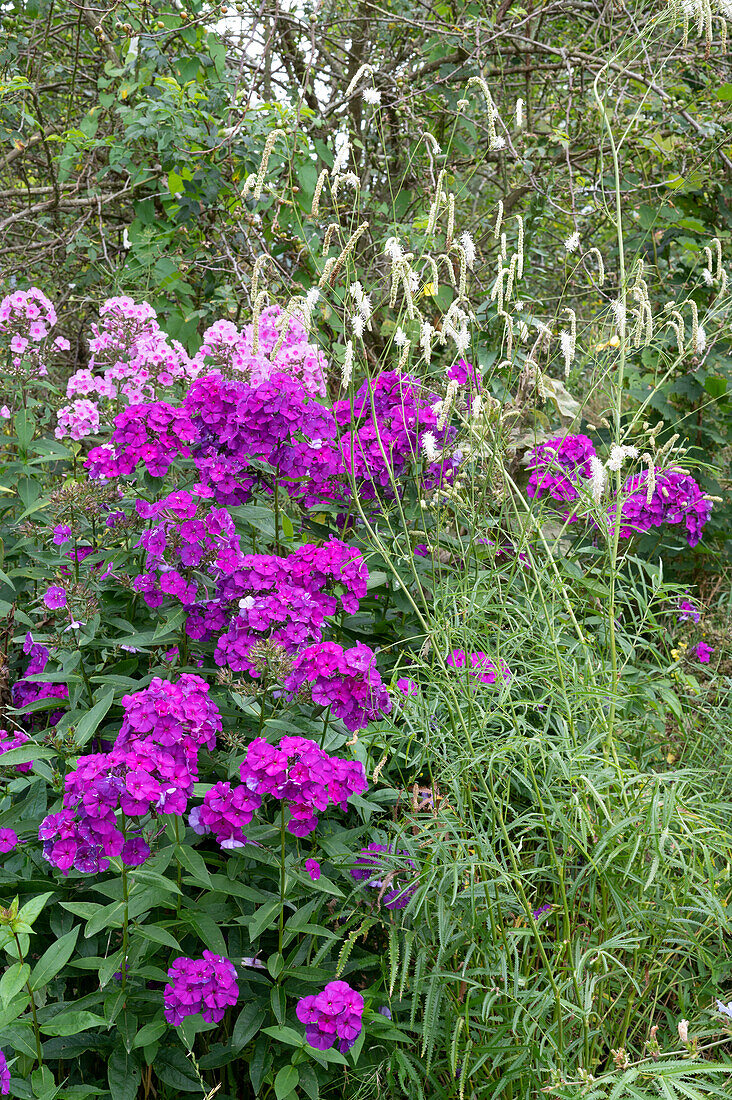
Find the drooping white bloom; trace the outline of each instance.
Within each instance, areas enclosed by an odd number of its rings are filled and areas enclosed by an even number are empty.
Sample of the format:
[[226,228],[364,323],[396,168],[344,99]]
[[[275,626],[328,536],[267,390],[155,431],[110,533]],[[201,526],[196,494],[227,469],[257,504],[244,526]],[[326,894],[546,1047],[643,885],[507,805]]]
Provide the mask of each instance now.
[[349,286],[349,292],[354,299],[358,302],[363,295],[364,291],[361,283],[358,279]]
[[425,360],[429,365],[431,358],[431,344],[432,336],[435,330],[430,321],[424,321],[421,326],[420,341]]
[[503,136],[499,135],[495,135],[492,139],[490,143],[490,147],[492,150],[499,151],[506,147],[506,140]]
[[341,380],[343,388],[347,388],[350,382],[353,366],[353,359],[354,353],[353,344],[350,339],[347,343],[341,376]]
[[428,431],[422,434],[422,446],[424,455],[428,462],[436,462],[441,454],[437,447],[436,437],[433,433]]
[[617,299],[610,302],[610,305],[614,315],[620,336],[624,336],[625,332],[626,316],[626,307],[622,300]]
[[610,451],[610,456],[607,462],[607,469],[614,472],[619,472],[626,458],[638,458],[638,452],[636,446],[613,444]]
[[370,319],[372,312],[372,307],[370,295],[364,293],[358,303],[358,309],[366,322]]
[[516,300],[514,304],[514,312],[522,312],[524,309],[525,303],[521,300]]
[[590,488],[592,497],[595,503],[600,503],[607,480],[607,472],[604,463],[595,455],[590,456],[590,467],[591,483]]
[[478,420],[481,415],[483,407],[482,395],[478,394],[473,399],[471,407],[471,415],[474,420]]
[[403,260],[404,254],[400,243],[396,237],[390,237],[387,241],[384,249],[385,253],[389,256],[393,263],[397,263]]
[[575,231],[564,241],[564,246],[567,252],[571,253],[575,251],[579,248],[580,240],[579,232]]
[[350,152],[350,148],[348,136],[344,135],[335,157],[332,169],[332,175],[335,176],[339,173],[343,172],[347,166]]
[[458,352],[461,353],[465,352],[470,347],[471,337],[466,325],[461,330],[457,331],[453,330],[451,334]]
[[364,319],[360,314],[354,314],[351,318],[351,323],[354,335],[358,339],[362,338],[365,330],[365,323]]
[[515,107],[515,113],[516,129],[522,129],[523,125],[523,113],[524,101],[522,98],[518,98]]
[[394,342],[397,347],[403,347],[407,342],[407,335],[401,327],[398,327],[394,335]]
[[704,281],[707,286],[712,286],[714,281],[712,271],[708,268],[704,268],[702,271],[702,276]]
[[575,343],[570,332],[562,330],[560,334],[560,340],[561,348],[564,359],[565,376],[569,375],[570,369],[574,358],[575,350]]
[[308,291],[305,298],[305,306],[308,312],[311,313],[317,303],[320,296],[320,290],[316,285]]
[[465,254],[465,260],[468,268],[472,270],[475,262],[476,254],[475,244],[472,235],[465,230],[459,239]]
[[363,89],[362,96],[365,103],[372,106],[378,106],[381,102],[381,93],[378,89],[371,87]]
[[707,343],[705,331],[701,324],[699,324],[696,329],[694,343],[694,351],[695,355],[700,356],[704,353]]

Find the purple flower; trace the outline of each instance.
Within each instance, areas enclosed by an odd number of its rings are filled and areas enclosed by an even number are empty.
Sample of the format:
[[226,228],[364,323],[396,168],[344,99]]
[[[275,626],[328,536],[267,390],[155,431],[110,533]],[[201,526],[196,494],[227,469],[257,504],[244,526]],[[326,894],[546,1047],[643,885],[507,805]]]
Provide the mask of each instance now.
[[218,1023],[222,1020],[227,1007],[237,1004],[239,993],[235,966],[228,959],[205,950],[202,959],[196,960],[186,957],[177,958],[168,971],[169,984],[164,989],[164,1014],[169,1023],[179,1026],[187,1016],[201,1013],[205,1021]]
[[7,828],[0,828],[0,853],[7,853],[16,847],[18,843],[18,837],[14,830]]
[[74,770],[65,775],[62,811],[46,817],[39,828],[44,857],[65,874],[72,866],[84,873],[97,873],[107,868],[110,858],[120,857],[131,867],[144,863],[151,850],[139,836],[128,841],[120,829],[119,811],[128,818],[164,813],[183,816],[198,776],[198,752],[201,747],[213,748],[222,722],[218,711],[208,698],[208,685],[196,675],[184,674],[174,683],[154,678],[146,689],[121,699],[125,712],[119,735],[111,751],[79,757]]
[[66,594],[63,588],[57,585],[51,585],[44,594],[43,599],[46,607],[52,610],[57,610],[66,606],[67,600]]
[[318,881],[321,875],[321,868],[320,864],[317,860],[310,858],[305,861],[305,868],[312,881]]
[[717,1000],[717,1008],[720,1013],[725,1015],[732,1018],[732,1001],[726,1006],[721,1000]]
[[[446,660],[446,665],[457,668],[464,668],[467,662],[471,668],[470,675],[486,685],[495,683],[497,675],[497,669],[484,652],[480,651],[467,654],[461,649],[456,649],[451,651]],[[501,660],[500,665],[500,671],[504,681],[508,682],[512,678],[512,674],[507,666]]]
[[327,985],[321,993],[300,999],[296,1007],[296,1014],[299,1020],[306,1025],[306,1040],[314,1049],[329,1050],[339,1038],[339,1050],[344,1054],[353,1046],[362,1029],[363,997],[347,983],[343,981],[333,981]]
[[527,494],[534,499],[548,494],[555,500],[561,502],[572,502],[580,496],[577,487],[583,479],[588,479],[591,474],[590,459],[596,454],[594,445],[588,437],[583,435],[570,435],[563,437],[557,437],[533,449],[529,467],[532,471],[527,488]]
[[[379,900],[382,900],[386,908],[392,910],[405,908],[415,893],[417,886],[415,882],[416,865],[404,850],[393,852],[391,846],[386,846],[376,843],[370,843],[367,847],[362,849],[350,873],[355,880],[364,882],[365,886],[379,891]],[[392,857],[391,861],[378,857],[383,855]],[[401,867],[396,861],[396,857],[401,857]]]
[[[649,495],[646,472],[632,476],[623,484],[623,501],[620,511],[620,537],[628,538],[638,533],[648,531],[654,526],[671,525],[683,525],[689,546],[694,547],[700,541],[702,528],[711,515],[712,502],[703,495],[697,483],[691,476],[676,469],[656,471],[653,490]],[[617,505],[611,505],[608,514],[612,525],[617,513]]]
[[707,644],[703,642],[699,642],[695,648],[694,653],[700,663],[709,663],[711,655],[715,650]]
[[552,909],[552,905],[553,904],[549,903],[533,911],[533,917],[536,919],[546,912],[550,911]]
[[407,697],[419,695],[419,688],[415,681],[408,678],[399,678],[396,682],[396,688]]
[[127,866],[133,867],[142,865],[149,857],[151,853],[150,847],[142,838],[138,837],[126,841],[122,848],[121,855],[122,862]]
[[62,545],[66,542],[71,540],[72,532],[71,527],[65,524],[59,524],[53,528],[53,543],[58,546]]
[[246,757],[240,768],[241,779],[250,798],[254,797],[261,801],[265,794],[286,802],[290,808],[291,819],[288,825],[289,832],[296,836],[306,836],[317,827],[317,813],[325,810],[330,802],[345,808],[350,795],[363,793],[367,786],[362,763],[329,756],[312,740],[295,736],[283,737],[276,748],[259,737],[248,745]]
[[322,706],[331,706],[334,714],[342,719],[349,730],[356,731],[366,727],[368,723],[391,711],[391,699],[376,668],[375,656],[369,647],[359,642],[353,648],[346,650],[335,642],[322,642],[310,646],[300,651],[293,663],[292,672],[285,682],[286,689],[296,694],[308,687],[313,702]]
[[678,608],[678,622],[684,622],[691,619],[695,623],[699,623],[702,615],[694,603],[687,598],[680,601]]
[[10,1087],[10,1073],[4,1052],[0,1051],[0,1094],[5,1095],[9,1093]]

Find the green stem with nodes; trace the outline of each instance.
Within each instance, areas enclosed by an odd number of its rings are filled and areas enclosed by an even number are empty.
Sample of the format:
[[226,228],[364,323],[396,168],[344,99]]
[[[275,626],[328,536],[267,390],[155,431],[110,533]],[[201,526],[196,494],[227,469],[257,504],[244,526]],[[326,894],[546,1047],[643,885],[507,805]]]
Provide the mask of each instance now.
[[126,866],[122,862],[121,869],[122,890],[124,907],[123,912],[122,945],[122,964],[121,971],[122,975],[121,984],[122,992],[126,992],[127,976],[127,961],[129,942],[129,895],[127,871]]
[[[593,94],[598,106],[610,145],[614,175],[615,218],[618,251],[620,320],[619,324],[620,352],[615,384],[615,402],[613,412],[615,441],[619,446],[621,438],[621,423],[622,397],[626,359],[626,332],[627,294],[620,183],[620,173],[618,149],[608,114],[598,91],[599,71],[593,83]],[[618,503],[610,545],[610,567],[608,611],[608,636],[611,666],[611,693],[606,725],[606,753],[611,757],[620,776],[620,765],[614,738],[619,674],[616,633],[616,593],[617,565],[620,529],[620,512],[622,505]],[[620,471],[615,476],[616,501],[620,499]]]
[[[32,988],[28,979],[25,984],[29,996],[35,1036],[36,1052],[37,1059],[39,1067],[43,1065],[43,1057],[39,1026]],[[13,928],[11,929],[18,953],[18,957],[22,967],[24,960],[18,935]]]
[[285,865],[286,837],[285,824],[285,802],[281,799],[280,830],[280,905],[278,931],[278,953],[282,955],[284,935],[284,917],[285,883],[286,878]]

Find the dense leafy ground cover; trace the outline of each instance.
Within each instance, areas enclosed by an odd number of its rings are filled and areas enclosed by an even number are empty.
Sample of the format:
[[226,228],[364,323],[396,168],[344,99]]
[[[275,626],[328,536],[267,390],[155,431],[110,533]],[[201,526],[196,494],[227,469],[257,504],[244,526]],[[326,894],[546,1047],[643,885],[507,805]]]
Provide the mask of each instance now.
[[[317,38],[318,15],[272,16],[254,106],[239,99],[251,47],[229,57],[208,9],[129,8],[128,23],[63,5],[9,10],[0,117],[11,139],[0,296],[0,611],[3,642],[0,688],[0,1092],[31,1100],[344,1097],[694,1099],[731,1093],[732,986],[729,980],[732,618],[728,562],[728,288],[725,211],[724,124],[726,43],[717,9],[624,12],[503,9],[486,48],[472,34],[489,26],[472,8],[434,9],[434,38],[409,5],[373,27],[344,5],[350,65],[344,74],[334,25]],[[558,62],[519,76],[500,49],[526,40]],[[308,41],[322,63],[318,84],[301,60]],[[446,150],[414,118],[412,91]],[[480,77],[487,48],[504,83]],[[58,81],[40,82],[50,50]],[[571,58],[593,75],[577,84]]]

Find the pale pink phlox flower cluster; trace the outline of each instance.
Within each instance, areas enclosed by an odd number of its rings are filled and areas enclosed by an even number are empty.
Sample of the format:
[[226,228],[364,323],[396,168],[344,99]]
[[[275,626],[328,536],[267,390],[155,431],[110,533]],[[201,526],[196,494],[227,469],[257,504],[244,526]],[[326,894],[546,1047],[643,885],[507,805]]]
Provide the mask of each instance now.
[[100,323],[92,325],[93,336],[89,342],[91,354],[88,368],[77,370],[68,380],[66,392],[68,398],[81,398],[58,412],[57,439],[69,437],[79,440],[95,433],[99,429],[100,413],[98,398],[110,402],[122,396],[126,403],[135,404],[155,399],[160,390],[168,389],[178,381],[193,378],[197,370],[179,341],[170,340],[160,327],[153,307],[147,302],[136,303],[128,295],[108,299],[100,308]]
[[[33,287],[27,290],[17,290],[0,300],[0,334],[6,338],[12,358],[12,365],[15,370],[25,369],[31,375],[43,376],[48,373],[43,357],[45,353],[45,342],[51,329],[56,325],[57,317],[53,304],[39,288]],[[68,350],[70,345],[64,337],[57,337],[53,345],[59,350]]]
[[[322,352],[309,342],[307,330],[298,317],[292,316],[284,322],[281,307],[274,305],[263,310],[258,319],[258,346],[255,353],[253,343],[254,330],[252,323],[240,331],[232,321],[219,320],[204,333],[203,342],[193,361],[197,373],[223,369],[244,374],[253,385],[258,385],[270,378],[274,373],[284,373],[298,379],[309,394],[325,398],[327,361]],[[281,345],[277,348],[285,322],[287,326]]]

